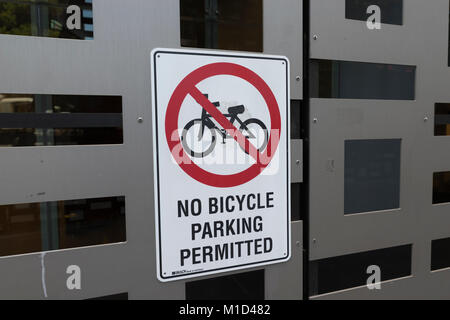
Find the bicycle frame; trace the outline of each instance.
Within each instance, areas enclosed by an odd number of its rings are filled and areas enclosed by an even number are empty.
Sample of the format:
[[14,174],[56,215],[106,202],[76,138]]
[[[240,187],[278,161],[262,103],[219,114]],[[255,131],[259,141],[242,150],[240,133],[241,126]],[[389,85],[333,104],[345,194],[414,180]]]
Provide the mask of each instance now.
[[[221,129],[216,126],[211,119],[212,117],[211,115],[207,113],[207,111],[203,109],[201,118],[202,124],[201,130],[200,130],[198,139],[200,140],[203,136],[204,132],[204,128],[207,127],[211,129],[215,129],[221,134],[223,139],[227,139],[229,137],[227,133],[224,129]],[[248,131],[249,137],[247,138],[254,138],[254,136],[248,130],[248,129],[240,119],[237,114],[223,114],[227,119],[228,117],[231,124],[234,124],[235,120],[236,121],[240,124],[240,127],[244,127],[244,129]],[[216,103],[214,105],[217,107]]]

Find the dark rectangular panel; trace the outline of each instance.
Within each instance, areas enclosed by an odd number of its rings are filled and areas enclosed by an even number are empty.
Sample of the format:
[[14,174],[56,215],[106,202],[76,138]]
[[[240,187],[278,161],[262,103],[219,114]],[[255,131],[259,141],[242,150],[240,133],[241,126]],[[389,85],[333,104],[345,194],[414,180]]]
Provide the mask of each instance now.
[[264,293],[265,287],[264,283],[265,279],[265,273],[263,269],[255,271],[231,275],[196,281],[186,282],[186,299],[189,300],[264,300],[265,295]]
[[344,184],[344,214],[351,214],[399,208],[400,204],[400,173],[401,151],[401,139],[375,139],[371,140],[349,140],[345,141],[345,161]]
[[450,103],[436,103],[435,106],[435,131],[434,129],[435,136],[446,136],[450,135]]
[[263,25],[262,21],[263,17],[263,0],[180,0],[180,20],[181,46],[188,47],[207,48],[233,50],[263,52]]
[[310,63],[310,94],[312,98],[330,98],[353,99],[405,100],[415,100],[415,80],[416,66],[398,65],[375,63],[312,59]]
[[450,171],[446,171],[448,172],[435,172],[433,175],[433,204],[448,203],[450,203]]
[[369,6],[374,5],[379,6],[381,13],[381,22],[386,24],[401,25],[403,24],[403,0],[345,0],[345,15],[346,19],[349,19],[365,21],[370,17],[371,13],[367,13]]
[[206,27],[205,17],[206,9],[208,1],[202,0],[203,1],[195,0],[180,0],[180,24],[181,42],[181,46],[186,47],[206,48],[205,33],[205,25]]
[[110,113],[97,114],[81,113],[68,114],[64,113],[56,113],[52,114],[40,113],[4,113],[0,115],[0,128],[31,128],[35,127],[48,129],[49,128],[74,128],[107,127],[122,127],[122,114]]
[[445,239],[432,240],[431,266],[431,270],[433,271],[442,269],[446,268],[450,268],[450,238],[443,238]]
[[334,257],[318,260],[310,261],[310,296],[322,294],[366,285],[368,279],[373,273],[367,273],[368,266],[379,266],[381,273],[380,275],[381,281],[385,281],[410,276],[411,272],[412,244],[401,246],[388,248]]
[[118,96],[92,96],[70,95],[46,95],[24,94],[0,94],[0,147],[29,146],[78,145],[109,144],[123,144],[123,130],[122,97]]
[[296,221],[301,220],[301,209],[300,205],[301,197],[301,183],[291,183],[291,221]]
[[291,114],[290,118],[291,130],[291,139],[301,139],[302,134],[301,129],[301,120],[300,116],[301,112],[301,108],[302,104],[300,100],[291,100]]
[[21,0],[0,0],[0,33],[5,34],[31,36],[38,36],[58,38],[79,39],[93,39],[93,23],[92,0],[53,0],[49,1]]
[[125,208],[125,196],[117,197],[99,198],[33,203],[29,203],[0,206],[0,256],[6,256],[54,250],[122,242],[126,241]]

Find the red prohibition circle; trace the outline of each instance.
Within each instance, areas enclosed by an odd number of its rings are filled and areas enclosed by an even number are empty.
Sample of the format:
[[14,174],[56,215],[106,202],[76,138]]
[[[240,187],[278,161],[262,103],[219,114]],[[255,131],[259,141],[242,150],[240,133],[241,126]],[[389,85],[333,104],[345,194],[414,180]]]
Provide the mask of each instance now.
[[[167,142],[170,150],[175,159],[182,170],[194,179],[202,183],[210,186],[224,188],[237,186],[249,182],[260,174],[269,164],[276,152],[280,140],[281,132],[281,118],[278,104],[274,95],[270,88],[262,78],[254,72],[247,68],[237,64],[231,63],[213,63],[201,67],[193,71],[180,82],[173,93],[169,101],[166,113],[165,124]],[[212,173],[201,168],[192,161],[184,150],[182,146],[178,132],[178,119],[181,106],[186,97],[195,89],[197,84],[206,79],[217,75],[228,75],[238,77],[248,82],[256,88],[263,98],[268,108],[271,121],[271,131],[268,143],[263,153],[259,155],[257,162],[242,172],[228,175],[223,175]],[[273,130],[279,130],[277,135],[272,134]]]

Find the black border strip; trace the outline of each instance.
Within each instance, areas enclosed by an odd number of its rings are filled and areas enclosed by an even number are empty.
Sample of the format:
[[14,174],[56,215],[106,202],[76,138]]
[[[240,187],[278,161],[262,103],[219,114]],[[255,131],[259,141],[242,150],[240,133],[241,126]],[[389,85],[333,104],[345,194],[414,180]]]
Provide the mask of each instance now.
[[[211,53],[185,52],[161,51],[155,51],[152,58],[154,69],[153,80],[154,78],[155,118],[155,134],[156,148],[153,152],[157,152],[156,160],[157,166],[156,175],[157,179],[158,205],[159,256],[159,276],[163,279],[174,279],[194,275],[200,275],[205,273],[209,273],[217,271],[244,267],[254,265],[259,265],[263,263],[267,263],[277,261],[282,261],[287,258],[274,259],[239,265],[202,271],[198,272],[186,273],[179,276],[171,276],[167,277],[162,275],[161,232],[160,196],[160,190],[159,183],[160,179],[159,174],[159,158],[158,131],[157,86],[156,75],[157,71],[156,62],[156,54],[174,54],[208,56],[229,57],[233,58],[250,59],[277,60],[286,62],[286,114],[287,122],[289,127],[290,116],[289,113],[290,100],[289,93],[289,72],[287,60],[282,58],[260,57],[248,55],[231,55]],[[287,204],[288,208],[287,213],[287,245],[288,249],[287,256],[290,256],[290,247],[291,235],[289,231],[291,221],[289,208],[290,206],[289,190],[291,181],[289,174],[289,163],[290,155],[289,151],[290,147],[290,133],[286,131],[286,146],[287,152],[286,156],[287,166]]]
[[300,117],[301,117],[301,139],[303,139],[303,181],[301,185],[301,191],[300,210],[303,221],[303,292],[303,300],[309,300],[309,242],[310,234],[309,225],[310,221],[309,214],[309,198],[310,192],[309,188],[310,172],[309,168],[310,164],[309,158],[310,154],[310,97],[309,87],[310,69],[310,0],[303,0],[303,72],[304,76],[303,87],[303,99]]

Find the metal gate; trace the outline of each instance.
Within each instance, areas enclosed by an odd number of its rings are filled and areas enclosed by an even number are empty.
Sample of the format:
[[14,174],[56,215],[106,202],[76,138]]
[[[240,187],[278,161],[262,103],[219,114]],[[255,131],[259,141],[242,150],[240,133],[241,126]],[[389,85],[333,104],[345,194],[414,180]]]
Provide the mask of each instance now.
[[[168,0],[164,1],[130,0],[60,0],[54,8],[46,1],[36,2],[8,0],[0,0],[0,9],[15,12],[16,24],[25,19],[29,22],[0,29],[0,148],[2,169],[0,173],[0,299],[86,299],[93,298],[168,299],[237,298],[247,298],[274,299],[449,298],[450,238],[448,208],[450,201],[450,163],[448,148],[450,103],[449,0],[373,0],[369,1],[347,0],[204,0]],[[254,51],[288,56],[291,67],[292,259],[287,263],[183,281],[160,283],[156,277],[153,189],[150,52],[155,47],[175,48],[180,46]],[[239,44],[239,14],[257,11],[256,25],[246,26],[255,37]],[[368,15],[380,9],[381,29],[367,26]],[[81,272],[81,288],[70,288],[70,275],[77,267]],[[82,15],[82,23],[60,24],[66,13]],[[378,273],[382,288],[369,289],[366,285],[369,278]],[[217,38],[224,26],[230,33]],[[309,51],[303,54],[303,36]],[[237,14],[239,8],[251,9]]]
[[[63,35],[63,28],[57,18],[59,9],[46,7],[46,2],[23,10],[27,14],[33,9],[31,28],[11,29],[9,34],[0,34],[0,93],[13,115],[0,114],[3,129],[16,120],[13,136],[0,150],[2,157],[0,209],[7,220],[0,222],[8,231],[1,229],[0,260],[0,299],[83,299],[117,295],[134,299],[173,299],[196,298],[195,287],[199,282],[160,283],[156,277],[153,195],[150,51],[156,47],[180,47],[180,1],[114,0],[81,0],[75,3],[92,6],[91,10],[82,10],[85,37]],[[263,52],[287,55],[292,63],[292,99],[300,100],[302,96],[302,43],[301,2],[296,0],[270,1],[264,0],[263,5]],[[290,262],[268,267],[256,273],[264,299],[300,299],[302,295],[302,221],[292,221],[293,254]],[[81,271],[81,290],[68,290],[67,281],[71,274],[69,266],[78,266]],[[301,166],[297,164],[293,171],[294,182],[301,182]],[[49,31],[37,20],[52,23]],[[297,148],[293,156],[301,160],[301,150]],[[97,106],[96,111],[82,109],[86,106]],[[98,128],[110,134],[98,136]],[[13,250],[10,243],[21,243]],[[14,1],[4,1],[14,6]],[[97,218],[88,220],[87,215]],[[294,147],[300,143],[293,140]]]
[[[446,176],[449,170],[448,143],[447,133],[445,116],[450,98],[449,93],[450,69],[448,64],[449,0],[424,1],[416,0],[390,1],[310,0],[311,33],[310,90],[310,167],[309,294],[314,299],[334,299],[449,298],[448,244],[446,238],[450,238]],[[366,10],[370,4],[378,5],[381,10],[381,29],[370,30],[366,25]],[[370,266],[379,266],[381,273],[381,290],[366,288],[366,280],[372,273]]]

